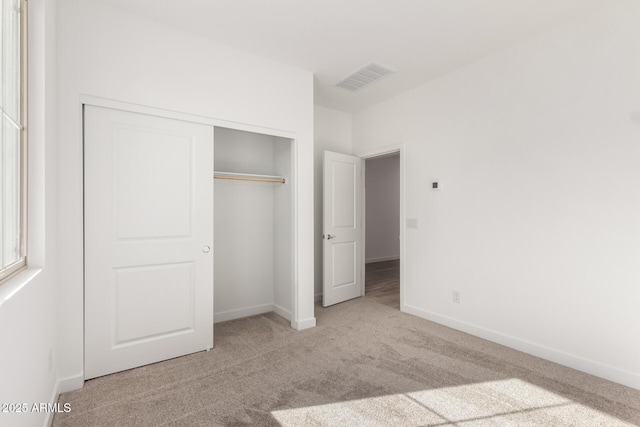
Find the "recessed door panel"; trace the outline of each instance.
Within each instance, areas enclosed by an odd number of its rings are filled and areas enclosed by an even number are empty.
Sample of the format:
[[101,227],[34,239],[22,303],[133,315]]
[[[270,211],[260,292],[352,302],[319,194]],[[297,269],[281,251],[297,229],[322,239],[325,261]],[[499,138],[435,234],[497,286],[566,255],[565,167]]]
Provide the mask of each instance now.
[[135,238],[158,238],[185,237],[191,235],[191,227],[193,188],[192,184],[193,156],[195,142],[189,135],[164,133],[154,130],[116,123],[114,129],[116,140],[114,163],[116,222],[117,235],[120,239]]
[[333,198],[332,225],[333,229],[355,228],[356,224],[356,189],[355,187],[357,179],[356,172],[356,165],[352,163],[340,162],[332,162],[332,176],[331,181]]
[[[113,312],[115,334],[114,347],[120,345],[128,345],[137,341],[156,339],[162,339],[168,335],[179,333],[188,333],[193,331],[195,326],[195,280],[193,268],[193,263],[173,264],[115,269]],[[145,316],[140,316],[141,311]]]
[[332,262],[334,267],[333,270],[332,287],[334,288],[356,284],[356,273],[357,269],[355,265],[356,257],[356,246],[355,242],[345,242],[332,245]]

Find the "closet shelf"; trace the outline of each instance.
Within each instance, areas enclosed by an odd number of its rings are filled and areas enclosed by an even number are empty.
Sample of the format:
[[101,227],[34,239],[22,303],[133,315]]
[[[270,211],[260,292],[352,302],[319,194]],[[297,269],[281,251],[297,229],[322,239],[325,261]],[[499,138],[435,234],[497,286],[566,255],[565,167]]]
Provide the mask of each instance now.
[[280,176],[239,173],[230,172],[214,171],[214,178],[217,179],[235,180],[246,181],[266,182],[275,183],[285,183],[285,178]]

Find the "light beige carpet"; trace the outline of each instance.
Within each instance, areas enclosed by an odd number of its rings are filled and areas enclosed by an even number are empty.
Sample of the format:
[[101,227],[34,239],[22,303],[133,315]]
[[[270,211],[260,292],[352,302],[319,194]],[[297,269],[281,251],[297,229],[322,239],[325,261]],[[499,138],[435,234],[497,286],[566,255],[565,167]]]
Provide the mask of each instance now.
[[215,325],[215,347],[212,351],[199,353],[88,381],[82,390],[61,395],[59,402],[71,404],[71,412],[56,414],[53,426],[214,426],[218,425],[301,426],[501,426],[595,426],[640,425],[640,391],[603,380],[503,347],[398,311],[367,298],[361,298],[328,308],[316,307],[318,327],[300,332],[292,330],[287,322],[273,313],[223,323]]

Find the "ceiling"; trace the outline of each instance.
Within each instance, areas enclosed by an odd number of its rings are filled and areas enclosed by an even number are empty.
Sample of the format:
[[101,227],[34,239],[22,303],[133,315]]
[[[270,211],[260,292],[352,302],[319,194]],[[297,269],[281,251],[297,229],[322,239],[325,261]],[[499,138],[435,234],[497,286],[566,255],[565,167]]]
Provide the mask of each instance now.
[[[355,112],[473,62],[485,56],[543,32],[579,16],[613,4],[613,0],[100,0],[132,13],[197,34],[223,44],[260,55],[295,67],[312,71],[315,76],[315,104],[350,112]],[[355,92],[335,87],[337,81],[373,60],[399,71]]]

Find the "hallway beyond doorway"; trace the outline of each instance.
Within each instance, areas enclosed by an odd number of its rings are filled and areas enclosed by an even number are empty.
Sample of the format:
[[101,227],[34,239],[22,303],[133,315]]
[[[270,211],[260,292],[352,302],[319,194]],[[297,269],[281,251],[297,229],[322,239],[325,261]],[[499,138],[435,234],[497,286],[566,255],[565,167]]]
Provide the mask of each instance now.
[[365,269],[365,296],[374,299],[380,303],[399,310],[400,308],[400,260],[387,261],[371,263],[366,264]]

